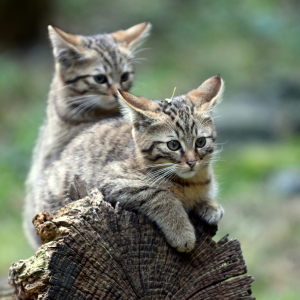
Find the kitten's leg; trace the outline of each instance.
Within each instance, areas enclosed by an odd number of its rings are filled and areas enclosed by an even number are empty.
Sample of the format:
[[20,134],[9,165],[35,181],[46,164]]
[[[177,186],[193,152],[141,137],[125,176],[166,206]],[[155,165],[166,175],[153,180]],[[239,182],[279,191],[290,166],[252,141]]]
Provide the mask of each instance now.
[[202,201],[195,206],[194,211],[203,219],[208,223],[210,224],[214,224],[214,225],[218,224],[222,217],[223,217],[224,211],[222,207],[218,204],[214,202],[211,200],[204,200],[206,201]]
[[169,244],[180,252],[188,252],[194,248],[196,238],[194,228],[189,219],[188,215],[184,209],[180,201],[173,196],[167,193],[162,192],[146,202],[141,206],[139,211],[148,216],[152,220],[156,222],[163,232]]
[[123,208],[137,211],[147,216],[159,226],[166,238],[168,243],[179,251],[182,252],[188,252],[194,248],[196,236],[194,228],[190,221],[187,213],[183,207],[182,203],[177,199],[171,191],[143,185],[141,183],[134,180],[123,180],[119,179],[106,185],[102,186],[101,191],[103,194],[106,201],[110,201],[110,199],[114,199],[112,202],[118,201]]

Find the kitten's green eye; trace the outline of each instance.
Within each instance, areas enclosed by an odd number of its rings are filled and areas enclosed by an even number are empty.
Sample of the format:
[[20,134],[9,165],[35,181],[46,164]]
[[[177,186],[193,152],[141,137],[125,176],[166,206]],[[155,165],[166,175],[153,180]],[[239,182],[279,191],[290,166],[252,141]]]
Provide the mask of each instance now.
[[175,151],[181,148],[181,146],[179,142],[180,141],[174,140],[172,140],[168,142],[167,145],[170,150]]
[[206,138],[204,137],[200,137],[202,138],[198,138],[195,143],[195,144],[197,148],[201,148],[205,146],[206,142]]
[[106,76],[102,74],[99,74],[94,76],[94,80],[98,83],[103,84],[108,82],[106,81],[108,81]]
[[121,76],[121,82],[123,82],[127,81],[129,77],[129,73],[128,72],[124,72]]

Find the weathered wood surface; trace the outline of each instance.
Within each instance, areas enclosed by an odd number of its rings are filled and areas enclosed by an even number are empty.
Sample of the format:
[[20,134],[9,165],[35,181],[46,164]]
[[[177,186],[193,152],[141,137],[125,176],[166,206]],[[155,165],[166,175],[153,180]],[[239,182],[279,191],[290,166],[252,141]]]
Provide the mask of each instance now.
[[[36,216],[35,223],[38,232],[45,244],[41,246],[34,256],[27,260],[14,263],[10,269],[9,281],[15,290],[16,298],[8,298],[25,300],[34,299],[65,299],[69,300],[92,299],[115,299],[126,300],[141,299],[148,300],[171,299],[175,300],[186,299],[256,299],[251,296],[251,284],[254,278],[246,274],[246,267],[239,243],[236,239],[228,240],[227,236],[216,243],[211,239],[218,228],[196,220],[196,225],[198,238],[196,248],[190,253],[179,253],[168,245],[156,226],[142,215],[114,208],[102,200],[102,196],[98,191],[94,190],[89,197],[70,203],[58,212],[55,218],[45,212]],[[77,195],[81,196],[80,190]]]

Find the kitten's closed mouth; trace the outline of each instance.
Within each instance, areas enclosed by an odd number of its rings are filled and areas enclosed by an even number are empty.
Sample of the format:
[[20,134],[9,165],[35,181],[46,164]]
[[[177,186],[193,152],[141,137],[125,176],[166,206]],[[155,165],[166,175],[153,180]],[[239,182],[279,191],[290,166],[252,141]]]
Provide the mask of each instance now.
[[190,178],[194,176],[196,174],[197,170],[193,169],[189,169],[191,170],[188,170],[180,172],[179,177],[186,178]]
[[117,107],[118,102],[114,97],[110,96],[102,95],[104,96],[100,96],[99,102],[99,106],[103,109],[109,110],[115,107]]

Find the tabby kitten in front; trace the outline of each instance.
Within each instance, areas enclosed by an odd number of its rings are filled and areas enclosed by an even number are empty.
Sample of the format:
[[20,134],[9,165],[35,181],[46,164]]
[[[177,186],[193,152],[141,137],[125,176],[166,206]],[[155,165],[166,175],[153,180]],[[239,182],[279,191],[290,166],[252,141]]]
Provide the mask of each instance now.
[[223,215],[223,209],[213,201],[217,190],[212,163],[215,152],[215,145],[216,133],[211,114],[212,109],[220,100],[223,89],[223,82],[220,77],[216,76],[207,80],[195,90],[185,95],[176,97],[170,102],[165,100],[153,101],[142,97],[138,98],[126,92],[119,92],[119,99],[122,110],[126,118],[121,118],[98,123],[87,129],[75,138],[63,151],[60,159],[47,169],[42,180],[39,185],[35,197],[37,211],[47,210],[53,213],[63,206],[66,193],[76,173],[80,175],[87,181],[88,190],[96,187],[103,193],[104,199],[114,205],[118,202],[123,208],[136,211],[146,215],[159,226],[171,246],[182,252],[188,252],[194,248],[195,240],[195,231],[188,217],[188,212],[193,211],[201,218],[211,224],[217,224]]
[[[55,59],[55,72],[50,91],[47,108],[47,115],[43,125],[40,130],[39,137],[34,151],[31,169],[26,182],[27,188],[27,194],[25,206],[25,218],[34,216],[34,209],[31,203],[32,192],[45,167],[58,158],[62,150],[68,142],[84,128],[101,119],[118,115],[119,113],[117,98],[116,94],[118,90],[128,91],[132,85],[134,76],[134,56],[135,50],[149,33],[151,25],[146,22],[134,26],[126,30],[122,30],[109,34],[103,34],[92,36],[81,36],[68,34],[57,28],[49,26],[49,33]],[[33,226],[25,223],[26,231],[34,230]]]

